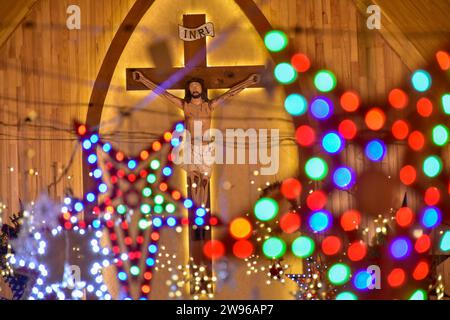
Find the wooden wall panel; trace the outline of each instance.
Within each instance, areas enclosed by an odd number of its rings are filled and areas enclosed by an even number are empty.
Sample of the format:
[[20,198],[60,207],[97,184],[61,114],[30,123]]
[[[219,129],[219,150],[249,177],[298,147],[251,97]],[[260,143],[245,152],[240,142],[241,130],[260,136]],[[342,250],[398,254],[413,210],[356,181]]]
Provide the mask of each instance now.
[[[69,163],[72,152],[76,151],[73,164],[57,186],[49,191],[53,197],[60,198],[64,195],[64,189],[70,187],[79,195],[81,191],[81,152],[76,147],[75,137],[72,133],[72,120],[77,119],[84,121],[87,107],[92,88],[92,82],[96,75],[113,35],[134,1],[130,0],[81,0],[77,2],[81,9],[82,29],[69,31],[66,27],[66,9],[74,1],[48,0],[39,0],[29,13],[24,21],[4,44],[0,46],[0,200],[8,206],[4,217],[19,210],[19,200],[32,201],[53,182],[56,176],[60,176],[64,167]],[[29,174],[31,168],[38,174]],[[27,121],[27,117],[34,121]]]
[[23,20],[26,16],[37,0],[3,0],[0,4],[0,46],[9,38],[18,26]]

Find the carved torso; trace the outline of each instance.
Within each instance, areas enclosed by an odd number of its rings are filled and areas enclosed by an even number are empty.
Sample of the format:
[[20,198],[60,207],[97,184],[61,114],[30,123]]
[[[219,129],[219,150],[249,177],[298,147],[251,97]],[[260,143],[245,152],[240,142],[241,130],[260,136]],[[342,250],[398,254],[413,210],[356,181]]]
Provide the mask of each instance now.
[[202,121],[202,128],[203,134],[209,130],[211,126],[211,120],[213,108],[210,102],[205,102],[198,104],[183,102],[183,108],[185,116],[185,122],[186,130],[188,130],[191,135],[191,138],[194,139],[194,121]]

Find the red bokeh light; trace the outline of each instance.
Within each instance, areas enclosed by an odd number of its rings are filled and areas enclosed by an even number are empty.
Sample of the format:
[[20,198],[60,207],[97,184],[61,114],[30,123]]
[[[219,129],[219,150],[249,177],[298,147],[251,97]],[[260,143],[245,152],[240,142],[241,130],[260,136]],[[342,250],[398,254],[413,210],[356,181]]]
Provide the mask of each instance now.
[[324,254],[329,255],[334,255],[338,253],[341,249],[342,245],[341,241],[338,237],[334,236],[327,236],[322,242],[322,250]]
[[367,252],[367,247],[364,242],[360,241],[356,242],[355,242],[350,245],[347,251],[348,256],[351,261],[359,261],[363,259],[366,256]]
[[408,97],[404,91],[399,89],[394,89],[390,91],[388,98],[389,102],[391,106],[397,109],[401,109],[406,107],[408,103]]
[[386,121],[386,116],[384,112],[384,111],[379,108],[373,108],[367,112],[365,118],[365,122],[367,127],[372,130],[375,131],[382,129]]
[[203,252],[206,257],[210,259],[218,259],[225,255],[225,247],[223,243],[221,241],[217,240],[210,240],[205,243],[205,244],[203,248]]
[[314,130],[309,126],[305,125],[303,125],[298,127],[295,134],[297,143],[301,146],[310,146],[314,143],[316,139],[316,135]]
[[431,101],[427,98],[423,97],[418,100],[416,105],[417,109],[417,112],[423,117],[428,117],[432,114],[433,110],[433,105]]
[[402,227],[407,227],[411,225],[413,221],[414,215],[413,211],[410,208],[406,207],[402,207],[401,209],[400,207],[396,213],[396,220],[398,225]]
[[425,138],[423,134],[419,131],[413,131],[410,135],[408,139],[408,143],[412,150],[413,149],[415,151],[420,151],[424,146],[425,142]]
[[340,103],[343,109],[348,112],[353,112],[357,110],[359,108],[360,104],[360,99],[358,95],[354,92],[350,91],[347,91],[342,95],[340,99]]
[[79,126],[77,131],[80,136],[81,134],[81,136],[86,134],[87,130],[86,126],[85,125],[81,125]]
[[439,65],[441,69],[445,71],[450,69],[450,56],[447,52],[443,51],[438,51],[436,54],[436,58]]
[[398,287],[403,285],[405,281],[406,275],[404,270],[400,268],[394,268],[389,274],[387,278],[387,280],[388,282],[391,287]]
[[344,212],[340,219],[341,225],[345,232],[346,231],[351,231],[357,229],[359,225],[361,222],[361,214],[356,210],[351,210]]
[[281,185],[281,192],[285,198],[290,199],[295,199],[299,197],[301,192],[302,188],[300,181],[294,178],[288,178],[283,181]]
[[429,272],[429,266],[428,262],[424,261],[420,261],[416,266],[414,269],[413,274],[413,278],[418,281],[422,280],[426,278]]
[[400,170],[400,174],[399,174],[401,182],[406,185],[410,185],[414,183],[416,179],[417,175],[416,169],[412,166],[410,165],[406,165]]
[[441,197],[439,189],[435,187],[429,187],[425,192],[424,199],[425,203],[429,206],[433,206],[438,204],[440,200],[440,196]]
[[238,240],[233,246],[233,254],[237,257],[241,259],[243,259],[247,258],[253,254],[254,248],[253,244],[250,241],[246,240]]
[[295,70],[300,73],[305,72],[310,69],[311,64],[310,60],[307,55],[300,53],[296,53],[298,54],[294,54],[291,59],[291,63]]
[[398,120],[394,122],[392,126],[392,133],[395,138],[399,140],[403,140],[407,138],[409,133],[409,126],[407,122],[403,120]]
[[307,205],[310,210],[316,211],[324,208],[327,202],[327,198],[326,194],[322,191],[321,190],[317,190],[308,195],[308,196],[306,200]]
[[356,136],[357,132],[357,127],[355,123],[351,120],[347,119],[345,120],[343,120],[339,125],[338,130],[339,132],[345,139],[350,140],[354,138]]
[[416,240],[415,245],[415,250],[419,253],[424,253],[428,251],[430,249],[431,245],[431,240],[429,236],[425,234],[424,234]]
[[301,219],[299,214],[292,212],[291,212],[284,214],[280,219],[280,220],[279,224],[284,233],[290,234],[296,231],[300,228],[301,224]]

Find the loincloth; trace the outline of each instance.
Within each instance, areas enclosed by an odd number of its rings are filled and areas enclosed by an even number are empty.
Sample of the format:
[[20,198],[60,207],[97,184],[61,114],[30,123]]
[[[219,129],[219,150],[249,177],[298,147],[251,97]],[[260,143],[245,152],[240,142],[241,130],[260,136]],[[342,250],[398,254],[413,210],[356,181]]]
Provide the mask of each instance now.
[[215,142],[211,142],[207,144],[188,144],[187,148],[191,149],[190,150],[190,155],[185,157],[186,148],[181,149],[181,155],[183,158],[183,163],[182,161],[181,166],[187,173],[195,171],[205,175],[211,176],[212,166],[215,161]]

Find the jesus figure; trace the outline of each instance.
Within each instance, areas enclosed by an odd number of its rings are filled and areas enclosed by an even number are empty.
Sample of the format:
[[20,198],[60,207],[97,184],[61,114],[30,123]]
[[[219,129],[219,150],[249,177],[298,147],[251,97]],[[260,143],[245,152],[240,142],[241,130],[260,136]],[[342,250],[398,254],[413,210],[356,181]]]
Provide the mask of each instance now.
[[[256,84],[260,81],[260,74],[253,74],[243,81],[239,83],[223,94],[218,97],[211,100],[208,99],[207,92],[203,79],[197,78],[192,78],[186,82],[184,99],[179,98],[171,94],[147,78],[139,71],[132,72],[133,80],[141,83],[150,89],[156,92],[174,104],[184,112],[186,130],[190,133],[191,139],[191,154],[195,160],[190,163],[183,166],[187,173],[188,183],[191,188],[192,197],[195,203],[199,206],[206,205],[208,197],[210,176],[211,176],[212,164],[214,157],[214,142],[210,140],[205,140],[203,133],[207,133],[211,126],[212,113],[215,108],[223,104],[223,102],[237,94],[246,88]],[[202,135],[198,136],[194,135],[194,126],[197,121],[201,122],[201,126],[203,131]],[[199,141],[194,140],[199,139]]]

